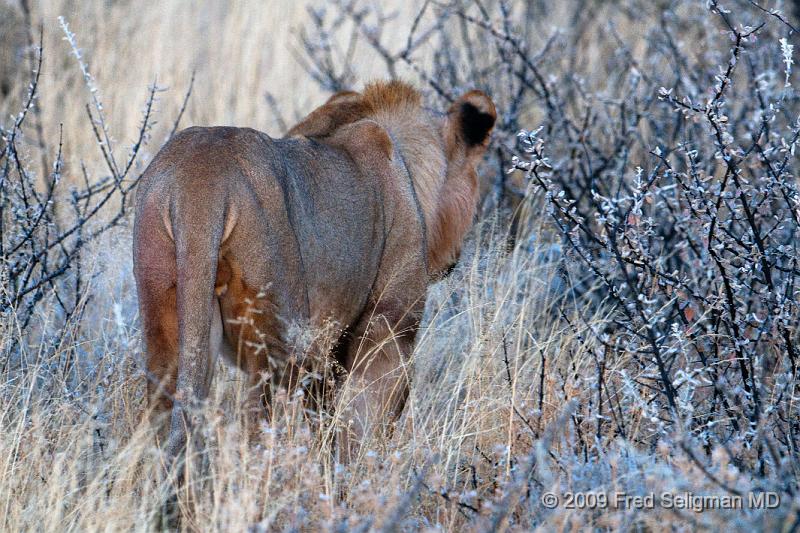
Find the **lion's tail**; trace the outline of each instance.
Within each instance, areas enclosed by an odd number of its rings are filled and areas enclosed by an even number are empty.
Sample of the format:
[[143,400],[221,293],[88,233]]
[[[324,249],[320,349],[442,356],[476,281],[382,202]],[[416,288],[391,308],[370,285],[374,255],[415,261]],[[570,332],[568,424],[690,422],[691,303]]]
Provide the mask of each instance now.
[[175,244],[177,275],[176,296],[179,338],[178,369],[175,406],[172,413],[168,451],[174,458],[184,449],[187,435],[192,433],[194,414],[198,403],[208,395],[216,354],[211,353],[214,348],[211,344],[212,320],[219,320],[213,306],[217,304],[214,289],[220,246],[223,239],[226,211],[222,205],[207,206],[208,196],[199,198],[191,194],[178,195],[171,211],[171,224]]

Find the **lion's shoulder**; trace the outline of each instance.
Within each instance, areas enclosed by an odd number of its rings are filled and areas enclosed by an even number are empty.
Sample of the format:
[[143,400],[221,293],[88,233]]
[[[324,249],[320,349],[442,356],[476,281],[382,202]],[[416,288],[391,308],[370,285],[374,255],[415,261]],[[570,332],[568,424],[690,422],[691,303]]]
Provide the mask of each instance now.
[[340,128],[330,137],[328,144],[338,146],[346,151],[359,163],[375,163],[379,160],[390,161],[394,150],[392,140],[387,130],[378,123],[369,119],[363,119]]

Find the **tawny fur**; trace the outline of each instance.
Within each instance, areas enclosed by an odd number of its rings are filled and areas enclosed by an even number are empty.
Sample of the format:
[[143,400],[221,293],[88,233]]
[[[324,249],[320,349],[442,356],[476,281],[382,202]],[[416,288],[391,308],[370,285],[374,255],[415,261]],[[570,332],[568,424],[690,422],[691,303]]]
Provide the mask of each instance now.
[[[399,81],[368,84],[362,93],[338,93],[289,131],[285,139],[274,139],[253,130],[233,128],[191,128],[180,133],[162,149],[145,172],[137,195],[134,234],[134,264],[147,352],[148,392],[155,416],[171,410],[168,450],[174,457],[182,448],[193,423],[187,405],[206,396],[219,350],[252,377],[252,411],[268,408],[271,385],[294,386],[302,365],[289,337],[289,326],[339,324],[338,337],[319,346],[337,345],[336,352],[316,355],[336,357],[349,373],[351,397],[343,398],[344,418],[354,423],[341,437],[343,460],[358,452],[358,443],[390,414],[398,415],[409,387],[404,364],[410,354],[423,309],[427,286],[458,258],[462,240],[473,219],[477,198],[476,166],[484,152],[497,114],[490,99],[478,90],[464,94],[441,116],[424,110],[417,90]],[[271,374],[271,382],[263,385],[261,376]],[[283,366],[277,372],[270,360]]]
[[[310,137],[326,137],[342,125],[367,118],[373,120],[386,129],[397,148],[402,154],[413,180],[426,223],[429,266],[432,272],[439,272],[448,267],[457,259],[462,239],[473,219],[478,191],[477,175],[474,170],[488,143],[488,134],[483,142],[461,154],[456,153],[465,145],[456,127],[445,128],[446,134],[426,117],[419,92],[402,81],[372,83],[366,86],[362,94],[348,91],[334,95],[327,103],[289,131],[288,135],[304,135]],[[495,121],[496,113],[493,103],[479,91],[471,91],[461,98]],[[465,160],[457,163],[458,175],[448,176],[446,160],[461,157]],[[458,102],[449,109],[446,121],[457,121]]]

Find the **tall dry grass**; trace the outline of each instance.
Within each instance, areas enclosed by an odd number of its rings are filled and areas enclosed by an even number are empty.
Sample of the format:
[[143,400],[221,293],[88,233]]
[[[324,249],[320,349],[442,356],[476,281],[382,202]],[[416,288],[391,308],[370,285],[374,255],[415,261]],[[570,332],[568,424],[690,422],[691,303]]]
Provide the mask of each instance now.
[[[603,463],[586,463],[576,453],[578,436],[569,421],[577,404],[591,402],[596,392],[585,385],[597,371],[591,355],[593,341],[559,323],[562,311],[577,321],[563,295],[568,292],[551,261],[558,252],[531,237],[506,255],[504,233],[487,221],[479,228],[485,239],[480,252],[475,249],[449,280],[436,285],[429,298],[427,314],[414,352],[411,397],[390,441],[367,442],[362,459],[346,467],[332,463],[330,452],[306,424],[299,398],[280,398],[282,415],[261,429],[261,443],[249,446],[241,422],[242,375],[220,363],[212,394],[204,413],[206,449],[189,451],[199,460],[188,462],[186,487],[179,500],[187,513],[183,526],[203,530],[237,531],[399,528],[506,529],[510,520],[519,527],[565,528],[590,520],[602,527],[623,528],[634,523],[657,528],[669,523],[682,528],[691,523],[713,527],[726,519],[725,511],[545,510],[537,499],[545,491],[668,491],[716,494],[720,493],[687,458],[676,458],[663,448],[648,454],[621,441],[605,449]],[[60,346],[48,358],[35,346],[27,346],[23,371],[5,372],[0,389],[3,433],[0,442],[0,529],[48,531],[147,530],[157,529],[164,499],[171,485],[160,476],[163,456],[148,425],[139,424],[145,409],[141,349],[126,236],[117,235],[115,248],[96,252],[104,274],[86,295],[94,300],[81,321],[70,326],[81,329],[80,341]],[[623,379],[626,360],[608,361],[609,383],[621,396],[634,392]],[[780,523],[784,515],[741,514],[740,525]],[[748,483],[731,467],[725,480],[745,491]],[[520,461],[530,462],[534,484],[519,475]],[[595,431],[595,420],[577,422],[585,432]],[[537,514],[549,512],[547,523],[538,523]],[[604,323],[603,314],[595,316],[595,326]]]
[[[194,501],[193,524],[201,529],[242,530],[252,527],[273,528],[371,524],[377,527],[399,512],[408,525],[457,524],[464,520],[456,501],[461,498],[478,508],[477,500],[494,491],[490,483],[504,477],[510,455],[531,442],[522,441],[511,405],[528,412],[535,403],[535,380],[543,361],[521,349],[527,336],[544,339],[538,348],[558,353],[571,344],[580,361],[582,343],[569,334],[553,335],[552,318],[559,303],[549,288],[554,282],[548,264],[521,252],[510,263],[491,253],[476,255],[450,281],[436,286],[414,358],[413,385],[409,404],[391,442],[371,442],[362,461],[347,468],[330,466],[329,453],[303,422],[298,399],[284,398],[284,415],[262,429],[262,445],[249,448],[240,423],[240,374],[221,365],[207,413],[205,466],[188,472],[187,485]],[[47,359],[32,345],[26,353],[25,373],[7,374],[2,385],[3,439],[0,446],[3,530],[46,530],[149,529],[154,527],[167,484],[159,479],[161,454],[149,429],[140,425],[144,392],[135,297],[130,281],[130,256],[115,249],[113,260],[108,252],[97,252],[105,276],[92,289],[93,304],[79,325],[81,344],[62,346]],[[545,407],[536,425],[547,428],[547,420],[557,418],[562,406],[550,404],[557,382],[548,377]],[[414,493],[412,502],[404,502],[405,493],[414,485],[418,467],[429,464],[426,484],[436,484]],[[464,490],[449,505],[437,486]],[[504,342],[511,354],[506,370],[497,354]],[[341,493],[348,494],[349,510],[337,502]],[[77,363],[81,370],[68,374],[66,366]]]
[[[770,489],[729,458],[746,456],[737,440],[733,450],[708,445],[713,474],[682,448],[681,421],[668,439],[655,438],[661,414],[641,383],[650,379],[625,351],[607,354],[599,380],[598,333],[612,328],[610,309],[585,295],[604,291],[561,269],[566,252],[544,215],[547,206],[542,194],[528,194],[519,204],[518,234],[510,251],[505,220],[490,215],[477,225],[461,264],[450,278],[433,286],[411,365],[411,397],[391,439],[365,442],[363,457],[346,467],[333,462],[327,444],[339,420],[331,421],[321,435],[310,430],[300,397],[278,399],[281,414],[261,429],[261,444],[248,446],[241,420],[242,375],[220,364],[211,397],[203,412],[206,449],[193,450],[180,500],[187,528],[222,531],[417,529],[471,530],[676,529],[775,530],[795,526],[800,502],[786,497],[777,510],[588,508],[544,508],[540,497],[547,492],[590,491],[607,494],[687,493],[722,496],[730,486],[743,493]],[[121,228],[95,244],[86,257],[82,312],[71,317],[57,345],[34,343],[51,338],[22,331],[12,312],[0,317],[0,352],[19,342],[18,355],[0,368],[0,530],[73,531],[158,529],[163,500],[171,485],[160,476],[162,456],[150,427],[139,423],[145,409],[142,351],[127,229]],[[94,77],[121,157],[133,140],[150,83],[168,88],[158,98],[158,121],[141,164],[147,163],[177,113],[194,70],[195,84],[182,124],[226,124],[255,127],[277,135],[282,125],[265,95],[272,94],[287,122],[326,98],[295,58],[303,55],[294,30],[309,20],[304,4],[291,2],[163,2],[146,6],[125,0],[52,1],[31,4],[34,26],[42,23],[45,55],[39,121],[52,153],[60,123],[65,128],[66,179],[77,179],[81,161],[87,164],[92,178],[101,177],[100,158],[84,107],[88,91],[56,19],[65,16]],[[587,76],[594,90],[615,83],[602,76],[615,41],[607,38],[603,47],[585,44],[586,54],[552,61]],[[629,52],[638,61],[645,47],[641,36],[659,20],[651,13],[631,14],[632,23],[616,29],[633,43]],[[400,13],[385,29],[384,40],[403,40],[422,1],[384,6]],[[352,62],[358,82],[385,72],[380,57],[360,47]],[[53,295],[37,308],[36,327],[43,331],[63,319]],[[546,4],[546,16],[525,29],[566,25],[567,3]],[[583,21],[577,42],[595,43],[605,29]],[[534,125],[546,116],[545,108],[531,105],[522,115]],[[708,28],[688,26],[683,36],[690,41]],[[13,97],[0,104],[5,117],[18,104]],[[603,19],[612,8],[600,2],[593,16]],[[530,31],[526,38],[544,44],[547,35]],[[423,50],[420,61],[431,61],[433,51]],[[414,79],[413,69],[399,72]]]
[[[268,92],[278,102],[284,119],[293,120],[327,98],[312,85],[295,55],[300,54],[297,31],[308,18],[306,3],[283,0],[262,2],[190,1],[170,0],[143,5],[129,0],[104,1],[49,0],[31,3],[31,17],[36,41],[41,26],[45,56],[42,74],[40,104],[45,137],[54,151],[60,124],[65,126],[67,164],[76,165],[94,141],[84,107],[87,97],[86,88],[58,23],[58,17],[63,16],[77,37],[85,59],[100,91],[112,135],[122,153],[134,142],[149,84],[155,83],[166,90],[160,94],[157,108],[163,118],[153,131],[155,139],[169,129],[194,72],[197,81],[184,118],[184,125],[237,125],[257,128],[277,136],[282,133],[280,123],[266,99]],[[392,26],[398,37],[407,29],[415,3],[396,2],[385,7],[400,11],[399,23]],[[359,77],[366,80],[378,73],[376,58],[365,55],[359,58]],[[0,103],[4,116],[16,111],[18,97]],[[27,83],[27,77],[21,69],[16,81],[21,85]],[[12,40],[24,43],[21,35]]]

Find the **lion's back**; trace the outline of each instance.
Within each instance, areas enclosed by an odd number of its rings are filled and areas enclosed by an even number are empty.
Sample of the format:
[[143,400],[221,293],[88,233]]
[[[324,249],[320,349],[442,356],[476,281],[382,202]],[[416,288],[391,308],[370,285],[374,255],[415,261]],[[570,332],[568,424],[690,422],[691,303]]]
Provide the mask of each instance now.
[[[360,310],[373,284],[380,261],[387,229],[385,215],[386,197],[378,177],[358,167],[344,150],[306,138],[273,139],[264,133],[246,128],[220,127],[191,127],[176,134],[154,159],[143,177],[137,201],[137,212],[149,205],[161,210],[168,209],[166,198],[189,197],[188,204],[199,206],[193,211],[192,220],[172,221],[181,224],[195,224],[212,209],[228,209],[236,213],[236,223],[222,249],[239,267],[247,285],[257,287],[276,282],[284,284],[286,305],[296,310],[305,308],[310,317],[326,315],[350,316]],[[166,217],[137,215],[137,219],[154,220]],[[290,301],[297,298],[307,299],[307,304]]]

